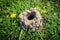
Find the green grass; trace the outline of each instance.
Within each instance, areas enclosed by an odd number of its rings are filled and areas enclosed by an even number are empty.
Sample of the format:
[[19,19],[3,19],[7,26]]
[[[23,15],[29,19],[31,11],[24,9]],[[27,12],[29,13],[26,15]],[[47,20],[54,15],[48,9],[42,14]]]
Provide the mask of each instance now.
[[[52,0],[54,1],[42,0],[44,1],[40,0],[0,0],[0,40],[60,40],[60,5],[59,1],[56,1]],[[41,30],[37,30],[33,32],[29,31],[23,31],[23,28],[22,30],[19,24],[18,15],[22,12],[28,9],[33,8],[35,7],[39,9],[38,10],[42,16],[44,21],[44,28],[46,29]],[[16,13],[17,15],[17,17],[15,18],[10,18],[10,14],[12,13]],[[7,18],[7,16],[8,16],[8,17]]]

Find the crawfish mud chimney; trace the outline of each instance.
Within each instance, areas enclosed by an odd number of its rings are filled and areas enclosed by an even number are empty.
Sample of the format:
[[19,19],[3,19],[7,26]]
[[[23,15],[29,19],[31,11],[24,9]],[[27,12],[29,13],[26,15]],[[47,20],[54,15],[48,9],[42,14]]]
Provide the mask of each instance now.
[[25,30],[29,28],[30,30],[35,31],[37,29],[41,29],[43,26],[43,22],[41,14],[38,12],[36,8],[32,8],[29,10],[27,10],[19,14],[19,18],[20,26],[23,27],[21,28]]

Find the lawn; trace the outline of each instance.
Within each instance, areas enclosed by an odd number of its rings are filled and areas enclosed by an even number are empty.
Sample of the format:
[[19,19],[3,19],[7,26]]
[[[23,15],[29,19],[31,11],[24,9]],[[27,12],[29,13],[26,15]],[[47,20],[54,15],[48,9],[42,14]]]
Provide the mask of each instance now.
[[[59,0],[48,0],[50,1],[46,0],[0,0],[0,40],[60,40],[60,4]],[[31,8],[37,8],[38,12],[39,11],[43,18],[44,23],[43,27],[45,28],[41,30],[37,30],[33,32],[28,30],[26,31],[25,31],[20,27],[18,15],[22,12],[27,10]],[[14,18],[13,16],[11,17],[12,14],[15,14]]]

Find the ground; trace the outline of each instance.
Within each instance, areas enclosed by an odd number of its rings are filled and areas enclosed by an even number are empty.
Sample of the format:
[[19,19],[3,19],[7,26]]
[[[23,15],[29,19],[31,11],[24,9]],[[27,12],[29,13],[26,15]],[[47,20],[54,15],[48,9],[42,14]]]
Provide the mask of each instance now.
[[[55,1],[57,0],[48,0],[50,1],[46,0],[0,0],[0,40],[60,40],[60,5],[59,0]],[[43,27],[44,25],[44,29],[42,30],[37,30],[33,32],[31,31],[27,31],[29,30],[25,31],[20,27],[19,22],[18,15],[22,12],[31,8],[37,8],[38,12],[39,11],[43,18],[44,23]]]

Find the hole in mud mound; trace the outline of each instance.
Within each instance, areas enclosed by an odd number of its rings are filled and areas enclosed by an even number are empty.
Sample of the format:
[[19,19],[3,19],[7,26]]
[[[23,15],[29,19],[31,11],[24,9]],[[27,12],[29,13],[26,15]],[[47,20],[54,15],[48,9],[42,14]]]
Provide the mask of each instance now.
[[35,12],[30,12],[32,13],[28,16],[28,20],[33,20],[34,19],[36,15]]

